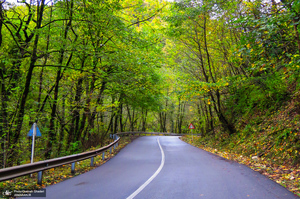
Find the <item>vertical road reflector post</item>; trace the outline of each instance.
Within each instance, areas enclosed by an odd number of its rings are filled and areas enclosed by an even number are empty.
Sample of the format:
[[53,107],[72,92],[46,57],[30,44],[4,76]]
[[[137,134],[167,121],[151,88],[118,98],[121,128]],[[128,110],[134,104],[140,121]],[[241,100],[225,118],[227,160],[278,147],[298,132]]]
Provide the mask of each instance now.
[[93,167],[94,165],[94,157],[91,157],[91,159],[90,166]]
[[38,174],[38,184],[41,185],[42,185],[42,181],[43,171],[39,171]]
[[74,174],[75,172],[75,163],[74,161],[71,165],[71,173]]

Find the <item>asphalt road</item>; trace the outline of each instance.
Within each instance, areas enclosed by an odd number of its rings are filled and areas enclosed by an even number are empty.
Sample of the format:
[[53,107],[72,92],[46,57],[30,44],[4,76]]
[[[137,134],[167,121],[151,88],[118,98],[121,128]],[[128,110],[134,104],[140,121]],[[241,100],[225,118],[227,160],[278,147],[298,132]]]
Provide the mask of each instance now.
[[196,198],[211,199],[294,199],[299,198],[283,187],[243,165],[225,159],[192,146],[182,141],[177,137],[167,137],[149,136],[138,138],[124,148],[113,158],[103,165],[91,171],[54,185],[47,187],[46,192],[47,198],[60,199],[130,199],[134,198],[139,199],[192,199]]

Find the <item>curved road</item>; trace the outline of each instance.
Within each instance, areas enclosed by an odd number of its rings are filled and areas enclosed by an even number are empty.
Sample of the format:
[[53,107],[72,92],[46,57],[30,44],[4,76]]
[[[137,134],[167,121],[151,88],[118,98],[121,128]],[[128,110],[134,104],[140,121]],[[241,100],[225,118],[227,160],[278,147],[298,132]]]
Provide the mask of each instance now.
[[243,165],[225,159],[192,146],[182,141],[177,137],[166,137],[150,136],[148,137],[141,137],[135,140],[124,148],[113,158],[103,165],[89,172],[46,188],[47,198],[60,199],[123,199],[127,198],[144,199],[192,199],[196,198],[211,199],[294,199],[299,198],[281,186]]

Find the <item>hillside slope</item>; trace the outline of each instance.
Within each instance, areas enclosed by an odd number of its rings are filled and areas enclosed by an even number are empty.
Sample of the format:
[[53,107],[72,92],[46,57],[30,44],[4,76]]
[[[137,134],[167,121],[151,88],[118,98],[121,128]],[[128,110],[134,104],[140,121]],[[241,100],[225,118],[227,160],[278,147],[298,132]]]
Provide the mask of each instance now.
[[286,187],[291,191],[300,196],[300,124],[299,120],[300,116],[300,92],[298,91],[292,94],[289,100],[286,101],[278,110],[271,112],[266,111],[262,112],[256,111],[251,115],[245,115],[238,120],[237,128],[238,130],[236,134],[230,135],[221,131],[216,132],[215,135],[210,134],[205,136],[194,137],[190,136],[185,136],[181,139],[193,145],[224,157],[230,159],[237,161],[250,167]]

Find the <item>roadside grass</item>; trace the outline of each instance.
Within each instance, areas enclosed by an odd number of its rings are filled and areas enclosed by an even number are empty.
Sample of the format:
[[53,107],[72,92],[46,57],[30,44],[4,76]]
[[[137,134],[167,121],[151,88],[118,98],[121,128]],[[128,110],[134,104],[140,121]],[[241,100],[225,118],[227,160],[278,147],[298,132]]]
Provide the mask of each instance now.
[[[105,163],[113,157],[123,148],[128,144],[132,142],[137,136],[124,136],[119,140],[119,145],[116,150],[112,150],[112,155],[108,149],[105,154],[105,161],[102,160],[102,153],[94,158],[94,166],[92,167],[90,166],[91,160],[87,159],[79,162],[76,162],[75,167],[75,173],[71,175],[71,165],[69,164],[43,171],[43,178],[42,185],[37,185],[37,173],[32,174],[32,177],[29,175],[21,177],[6,181],[0,182],[0,199],[3,191],[8,190],[10,191],[15,190],[33,190],[45,188],[47,186],[52,185],[73,177],[82,174],[98,167]],[[93,150],[97,148],[92,148],[88,150]]]

